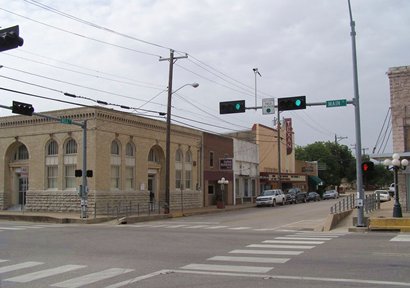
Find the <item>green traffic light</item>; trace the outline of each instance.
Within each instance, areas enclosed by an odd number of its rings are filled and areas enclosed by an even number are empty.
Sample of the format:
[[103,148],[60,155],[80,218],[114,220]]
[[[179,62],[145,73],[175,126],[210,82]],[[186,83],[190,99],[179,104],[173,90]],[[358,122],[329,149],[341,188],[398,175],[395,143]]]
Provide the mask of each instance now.
[[235,109],[238,110],[242,109],[241,108],[241,107],[240,103],[236,103],[235,105]]
[[298,107],[301,106],[302,102],[300,99],[298,99],[295,101],[295,105]]

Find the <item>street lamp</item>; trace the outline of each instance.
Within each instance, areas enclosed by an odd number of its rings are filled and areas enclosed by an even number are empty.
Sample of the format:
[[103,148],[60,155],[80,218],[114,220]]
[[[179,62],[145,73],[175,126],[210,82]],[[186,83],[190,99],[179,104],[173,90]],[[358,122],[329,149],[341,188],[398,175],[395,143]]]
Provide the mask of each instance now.
[[166,124],[166,154],[165,181],[165,214],[168,214],[170,211],[170,151],[171,117],[171,109],[172,95],[181,89],[186,86],[193,86],[191,87],[196,88],[200,85],[197,83],[193,83],[189,84],[185,84],[179,88],[171,92],[171,90],[168,91],[167,115]]
[[[218,184],[220,184],[221,192],[221,200],[222,202],[218,208],[224,208],[224,189],[225,185],[226,185],[230,182],[223,177],[219,180],[218,179]],[[218,206],[218,203],[217,204]]]
[[388,159],[384,159],[384,167],[385,165],[388,170],[393,170],[394,172],[394,183],[395,188],[394,195],[395,201],[393,209],[393,217],[401,218],[402,216],[402,211],[401,206],[399,201],[398,180],[398,170],[405,170],[409,163],[407,159],[404,159],[400,161],[400,156],[397,152],[392,155],[392,160]]

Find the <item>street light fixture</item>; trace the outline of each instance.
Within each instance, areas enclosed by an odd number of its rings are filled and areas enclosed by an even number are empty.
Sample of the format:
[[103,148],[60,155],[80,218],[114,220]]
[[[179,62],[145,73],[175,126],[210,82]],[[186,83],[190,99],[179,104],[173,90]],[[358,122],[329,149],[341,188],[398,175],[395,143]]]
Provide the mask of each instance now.
[[224,189],[225,185],[226,185],[230,182],[223,177],[219,180],[218,179],[218,184],[220,184],[221,194],[221,203],[218,203],[216,204],[221,206],[219,207],[217,208],[222,208],[226,207],[224,205]]
[[394,172],[394,183],[395,188],[394,195],[395,201],[393,209],[393,217],[401,218],[402,217],[402,211],[401,206],[399,201],[398,180],[398,172],[401,168],[401,170],[405,170],[409,163],[407,159],[402,159],[400,162],[400,156],[397,152],[392,155],[392,160],[390,159],[385,159],[383,163],[384,165],[389,170],[393,170]]
[[168,91],[167,115],[166,124],[166,156],[165,179],[165,209],[164,213],[167,214],[170,212],[170,151],[171,117],[171,109],[172,95],[181,89],[186,86],[193,86],[191,87],[196,88],[200,85],[197,83],[192,83],[188,84],[185,84],[177,89],[173,91]]

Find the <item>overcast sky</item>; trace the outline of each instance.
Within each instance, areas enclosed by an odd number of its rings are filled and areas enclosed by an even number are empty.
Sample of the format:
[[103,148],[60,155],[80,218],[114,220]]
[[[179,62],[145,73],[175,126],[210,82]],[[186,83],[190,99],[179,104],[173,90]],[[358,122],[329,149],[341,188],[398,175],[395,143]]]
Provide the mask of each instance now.
[[[261,110],[248,110],[244,113],[219,115],[219,101],[245,99],[247,107],[255,107],[255,77],[257,86],[257,106],[262,106],[262,99],[306,95],[308,104],[337,99],[350,99],[354,98],[351,31],[347,0],[114,0],[76,0],[46,1],[0,0],[1,28],[19,25],[24,46],[0,53],[0,87],[34,94],[38,96],[96,106],[92,101],[64,96],[65,92],[95,100],[105,101],[116,105],[108,107],[126,112],[115,104],[139,108],[135,113],[156,117],[158,113],[166,111],[169,62],[158,59],[169,57],[170,49],[174,49],[177,57],[189,55],[175,62],[173,87],[175,91],[185,84],[197,82],[200,86],[195,89],[189,86],[184,87],[173,95],[173,123],[182,123],[210,131],[221,133],[250,129],[255,122],[272,127],[274,115],[262,115]],[[362,148],[369,148],[365,153],[371,153],[377,142],[390,105],[389,81],[386,73],[390,67],[410,65],[410,0],[351,0],[353,18],[356,24],[361,120]],[[354,106],[348,105],[340,108],[327,108],[323,106],[313,106],[303,110],[282,112],[281,117],[292,118],[296,144],[304,146],[319,141],[334,141],[337,134],[341,143],[354,150],[355,138]],[[12,100],[34,104],[36,113],[76,106],[1,90],[1,105],[11,106]],[[379,142],[376,151],[388,153],[392,150],[391,137],[387,146]],[[12,115],[10,110],[0,109],[0,116]],[[252,68],[258,68],[261,76],[255,74]]]

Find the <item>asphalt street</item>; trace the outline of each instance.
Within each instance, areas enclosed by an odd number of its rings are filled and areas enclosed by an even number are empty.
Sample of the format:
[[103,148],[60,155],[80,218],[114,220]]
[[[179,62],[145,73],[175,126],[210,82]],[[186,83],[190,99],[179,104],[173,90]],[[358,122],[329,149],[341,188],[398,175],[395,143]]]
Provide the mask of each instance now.
[[0,288],[41,287],[199,287],[405,287],[410,287],[409,269],[410,265],[410,234],[385,232],[353,233],[339,230],[335,232],[316,232],[311,228],[323,221],[331,201],[280,207],[253,208],[225,213],[212,214],[126,225],[101,224],[97,225],[63,224],[48,224],[0,221]]

